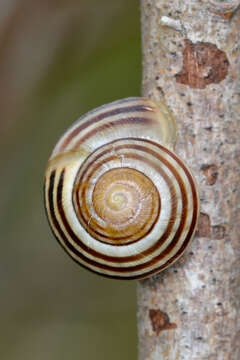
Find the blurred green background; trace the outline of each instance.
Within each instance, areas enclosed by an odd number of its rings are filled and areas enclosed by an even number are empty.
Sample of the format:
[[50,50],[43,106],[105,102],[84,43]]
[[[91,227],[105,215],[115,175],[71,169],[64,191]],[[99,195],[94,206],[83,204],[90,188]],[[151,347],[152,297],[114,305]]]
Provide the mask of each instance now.
[[43,206],[42,184],[46,162],[55,143],[64,130],[82,114],[95,107],[122,97],[140,95],[141,71],[140,26],[139,2],[135,0],[82,0],[54,1],[2,0],[0,4],[0,84],[1,140],[0,149],[1,163],[0,210],[1,242],[0,265],[0,360],[105,359],[137,359],[136,297],[136,283],[105,279],[86,271],[73,262],[63,251],[54,238],[48,226]]

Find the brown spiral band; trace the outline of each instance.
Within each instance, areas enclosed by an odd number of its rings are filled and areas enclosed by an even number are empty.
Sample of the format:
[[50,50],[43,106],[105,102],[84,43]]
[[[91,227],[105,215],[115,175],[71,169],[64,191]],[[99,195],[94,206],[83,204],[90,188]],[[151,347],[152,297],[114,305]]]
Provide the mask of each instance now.
[[45,179],[45,205],[50,225],[57,239],[64,249],[76,262],[92,271],[105,276],[123,279],[133,279],[142,278],[163,270],[178,259],[183,253],[192,239],[197,223],[199,211],[199,202],[196,184],[190,171],[184,163],[171,149],[176,139],[176,126],[171,114],[163,104],[154,104],[151,100],[143,98],[129,98],[105,105],[85,115],[69,128],[57,144],[48,163]]

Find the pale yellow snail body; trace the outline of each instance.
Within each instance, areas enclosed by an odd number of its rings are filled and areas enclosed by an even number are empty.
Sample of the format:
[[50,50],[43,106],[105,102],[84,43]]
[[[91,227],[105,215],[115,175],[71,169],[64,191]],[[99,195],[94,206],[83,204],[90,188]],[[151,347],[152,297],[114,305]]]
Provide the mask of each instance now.
[[84,115],[67,130],[57,143],[48,162],[45,177],[45,205],[50,225],[57,239],[70,256],[81,265],[92,271],[105,276],[124,279],[133,279],[147,277],[166,268],[180,257],[194,235],[199,211],[199,200],[195,182],[190,171],[184,163],[172,150],[176,139],[176,125],[173,117],[165,105],[161,103],[155,104],[152,100],[145,98],[127,98],[100,107]]

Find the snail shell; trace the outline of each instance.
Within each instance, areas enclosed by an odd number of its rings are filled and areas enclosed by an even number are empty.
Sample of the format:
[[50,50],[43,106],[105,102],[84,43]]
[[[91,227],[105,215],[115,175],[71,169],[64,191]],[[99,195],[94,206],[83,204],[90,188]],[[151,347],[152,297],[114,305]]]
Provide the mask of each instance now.
[[100,107],[84,115],[67,130],[57,143],[48,161],[45,178],[45,205],[50,225],[58,241],[72,258],[81,265],[92,271],[105,276],[124,279],[142,278],[163,270],[180,257],[192,239],[196,227],[199,210],[199,202],[196,184],[190,171],[184,163],[173,151],[176,138],[176,123],[171,113],[163,103],[155,104],[152,100],[145,98],[127,98]]

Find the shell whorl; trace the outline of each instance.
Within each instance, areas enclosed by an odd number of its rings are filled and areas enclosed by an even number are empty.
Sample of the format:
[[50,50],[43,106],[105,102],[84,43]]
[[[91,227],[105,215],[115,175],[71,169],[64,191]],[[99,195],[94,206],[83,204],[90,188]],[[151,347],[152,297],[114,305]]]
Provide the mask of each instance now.
[[172,150],[176,139],[176,126],[174,118],[163,103],[156,104],[147,98],[128,98],[105,105],[86,114],[71,126],[60,139],[54,149],[47,165],[45,180],[45,205],[49,221],[56,238],[71,257],[81,265],[97,273],[110,277],[125,279],[143,278],[164,269],[179,258],[186,248],[193,236],[196,227],[199,209],[199,200],[195,182],[191,173],[185,164]]

